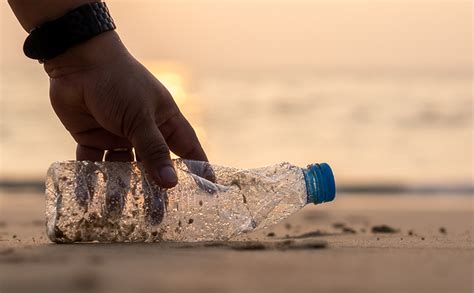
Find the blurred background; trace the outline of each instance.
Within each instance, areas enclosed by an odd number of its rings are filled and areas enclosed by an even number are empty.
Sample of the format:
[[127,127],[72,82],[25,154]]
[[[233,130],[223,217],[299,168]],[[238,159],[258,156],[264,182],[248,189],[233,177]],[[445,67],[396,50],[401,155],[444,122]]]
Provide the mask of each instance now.
[[[402,1],[362,1],[228,0],[120,1],[108,0],[108,4],[123,40],[130,50],[171,92],[184,113],[194,126],[211,161],[217,164],[248,168],[288,161],[303,166],[309,163],[326,161],[333,167],[339,184],[375,185],[380,184],[413,184],[471,186],[473,165],[472,32],[472,1]],[[48,91],[48,78],[39,64],[23,56],[22,45],[26,34],[17,22],[5,0],[0,5],[1,30],[0,49],[0,182],[42,182],[47,168],[53,161],[75,159],[75,143],[60,123],[49,104]]]

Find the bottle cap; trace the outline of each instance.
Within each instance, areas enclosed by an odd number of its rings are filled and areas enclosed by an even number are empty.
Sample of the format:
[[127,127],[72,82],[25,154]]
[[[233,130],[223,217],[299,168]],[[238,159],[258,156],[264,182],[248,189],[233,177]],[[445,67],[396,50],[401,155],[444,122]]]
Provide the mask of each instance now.
[[325,163],[315,164],[309,165],[307,169],[303,169],[306,185],[308,199],[308,203],[321,204],[319,203],[334,201],[336,191],[334,175],[329,165]]

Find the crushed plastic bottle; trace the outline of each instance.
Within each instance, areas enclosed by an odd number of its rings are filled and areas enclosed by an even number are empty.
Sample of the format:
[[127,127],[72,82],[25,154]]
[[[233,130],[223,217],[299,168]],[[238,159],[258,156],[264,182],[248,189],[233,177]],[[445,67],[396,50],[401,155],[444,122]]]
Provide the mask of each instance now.
[[334,200],[335,194],[335,184],[331,168],[326,164],[313,164],[304,169],[285,163],[259,169],[240,169],[210,165],[205,162],[190,161],[178,159],[174,161],[179,181],[177,186],[170,189],[162,189],[147,178],[141,163],[70,161],[53,163],[48,171],[46,183],[46,202],[47,234],[52,241],[61,243],[98,241],[105,242],[194,241],[228,240],[240,234],[275,224],[297,211],[309,203],[320,203]]

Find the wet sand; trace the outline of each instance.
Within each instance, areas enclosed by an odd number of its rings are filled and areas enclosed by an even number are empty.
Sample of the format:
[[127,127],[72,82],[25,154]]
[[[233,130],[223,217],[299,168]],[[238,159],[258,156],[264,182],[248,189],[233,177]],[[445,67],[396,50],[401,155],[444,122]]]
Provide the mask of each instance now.
[[277,226],[246,235],[232,242],[189,243],[117,244],[79,244],[59,245],[49,242],[45,234],[44,221],[44,198],[38,194],[0,192],[0,292],[153,292],[157,291],[176,292],[191,290],[198,292],[339,292],[473,292],[473,217],[472,196],[368,196],[339,194],[336,202],[321,206],[309,206]]

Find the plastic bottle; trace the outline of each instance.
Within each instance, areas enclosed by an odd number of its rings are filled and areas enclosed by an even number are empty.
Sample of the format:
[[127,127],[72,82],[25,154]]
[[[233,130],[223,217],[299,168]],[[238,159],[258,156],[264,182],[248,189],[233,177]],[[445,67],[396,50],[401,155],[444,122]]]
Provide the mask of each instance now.
[[266,227],[277,223],[300,209],[308,203],[319,203],[331,201],[335,198],[335,183],[331,168],[326,164],[313,164],[304,169],[285,163],[257,169],[240,169],[210,165],[204,162],[189,161],[179,159],[174,161],[179,181],[178,185],[171,189],[162,189],[148,179],[140,163],[70,161],[53,163],[48,171],[46,183],[46,200],[47,234],[53,242],[92,242],[196,241],[227,240],[242,233]]

